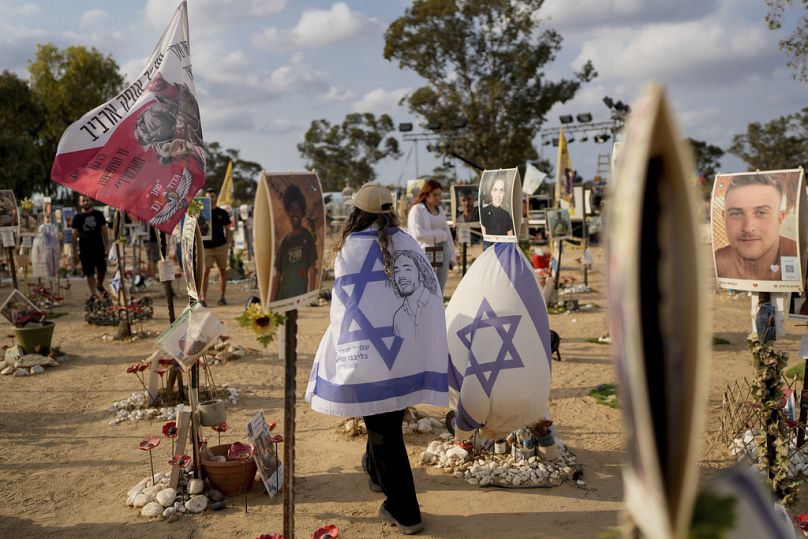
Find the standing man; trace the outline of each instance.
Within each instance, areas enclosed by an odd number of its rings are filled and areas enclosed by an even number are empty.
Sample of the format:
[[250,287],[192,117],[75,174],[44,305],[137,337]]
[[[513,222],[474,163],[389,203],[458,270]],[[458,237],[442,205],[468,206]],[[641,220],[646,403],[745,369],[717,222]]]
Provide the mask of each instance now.
[[217,206],[218,195],[216,189],[207,189],[206,194],[211,199],[212,214],[211,229],[212,239],[203,242],[205,250],[205,268],[200,301],[203,306],[207,306],[206,301],[210,271],[215,261],[219,271],[220,285],[220,298],[217,305],[227,305],[225,296],[227,279],[226,273],[228,254],[231,237],[229,226],[231,222],[230,217],[227,211]]
[[729,244],[715,251],[715,260],[718,278],[753,280],[785,280],[783,270],[786,265],[794,266],[786,275],[796,275],[797,249],[795,240],[780,235],[780,229],[786,214],[786,200],[780,179],[766,174],[746,174],[733,177],[725,194],[723,215],[726,233]]
[[107,297],[107,291],[103,288],[103,283],[107,269],[107,254],[109,249],[106,220],[102,212],[93,208],[93,200],[86,196],[82,195],[79,200],[81,212],[73,218],[71,227],[77,231],[72,236],[73,261],[76,265],[80,260],[83,274],[86,277],[91,296],[95,296],[97,292]]

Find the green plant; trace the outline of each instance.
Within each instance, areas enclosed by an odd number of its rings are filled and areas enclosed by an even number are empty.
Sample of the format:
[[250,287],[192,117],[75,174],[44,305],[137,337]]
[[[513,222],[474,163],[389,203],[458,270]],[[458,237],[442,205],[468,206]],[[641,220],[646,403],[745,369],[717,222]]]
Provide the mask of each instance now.
[[804,377],[805,369],[805,363],[801,362],[785,371],[785,377],[796,378],[801,381]]
[[693,539],[721,539],[727,536],[732,529],[735,522],[736,515],[735,510],[738,498],[731,496],[724,497],[707,490],[702,490],[698,495],[695,503],[690,525],[690,532],[688,538]]
[[616,386],[613,384],[601,384],[590,390],[589,395],[594,398],[597,403],[616,409],[619,408],[619,403],[616,392]]
[[796,498],[799,482],[788,477],[789,459],[789,445],[790,431],[784,420],[781,404],[782,392],[781,388],[783,369],[787,363],[787,354],[775,351],[769,344],[760,342],[757,334],[752,333],[747,338],[747,343],[754,359],[753,363],[757,371],[752,390],[752,395],[760,406],[757,410],[765,427],[765,431],[754,439],[762,456],[758,464],[761,469],[767,472],[767,483],[773,493],[782,499],[784,504],[791,504]]
[[728,345],[732,343],[728,340],[724,338],[716,336],[713,336],[713,344],[714,346],[719,345]]

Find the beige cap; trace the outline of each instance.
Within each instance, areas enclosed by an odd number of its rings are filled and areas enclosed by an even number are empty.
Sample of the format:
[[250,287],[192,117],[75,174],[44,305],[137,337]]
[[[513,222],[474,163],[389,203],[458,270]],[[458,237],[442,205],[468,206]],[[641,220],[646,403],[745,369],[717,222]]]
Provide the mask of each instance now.
[[377,183],[365,183],[353,196],[353,202],[354,206],[368,213],[376,214],[389,213],[394,213],[394,207],[392,195],[389,189]]

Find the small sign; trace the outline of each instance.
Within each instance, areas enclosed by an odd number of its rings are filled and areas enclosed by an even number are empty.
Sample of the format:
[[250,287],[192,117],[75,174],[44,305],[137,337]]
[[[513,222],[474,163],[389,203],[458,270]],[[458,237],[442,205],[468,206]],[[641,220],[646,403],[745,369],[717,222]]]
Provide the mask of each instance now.
[[32,247],[32,241],[33,237],[30,235],[23,235],[21,238],[21,242],[23,247],[27,247],[28,248]]
[[469,244],[471,243],[471,231],[469,226],[465,225],[458,225],[457,230],[457,234],[458,240],[462,245],[462,243]]
[[2,243],[3,247],[15,247],[15,241],[14,237],[13,230],[9,228],[0,229],[0,237],[2,237]]
[[433,246],[431,247],[425,247],[425,253],[427,258],[430,262],[432,267],[436,269],[442,267],[443,263],[443,250],[442,246]]
[[170,282],[174,280],[175,274],[175,268],[173,262],[170,260],[162,260],[157,263],[158,274],[160,282]]

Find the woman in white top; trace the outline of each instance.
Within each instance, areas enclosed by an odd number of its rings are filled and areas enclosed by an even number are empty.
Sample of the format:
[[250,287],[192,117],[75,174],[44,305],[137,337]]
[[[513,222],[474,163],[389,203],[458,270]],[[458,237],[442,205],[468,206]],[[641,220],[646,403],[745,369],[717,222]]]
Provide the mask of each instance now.
[[448,270],[455,265],[456,259],[454,242],[441,204],[442,188],[439,182],[431,179],[426,181],[418,194],[408,215],[408,231],[424,249],[428,247],[441,247],[443,254],[443,263],[435,269],[442,292],[448,275]]

